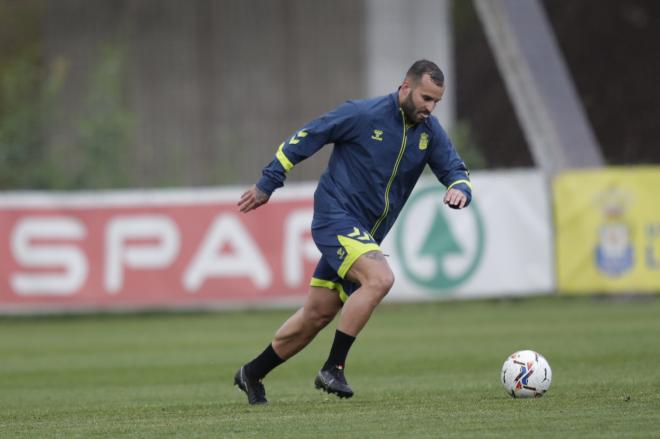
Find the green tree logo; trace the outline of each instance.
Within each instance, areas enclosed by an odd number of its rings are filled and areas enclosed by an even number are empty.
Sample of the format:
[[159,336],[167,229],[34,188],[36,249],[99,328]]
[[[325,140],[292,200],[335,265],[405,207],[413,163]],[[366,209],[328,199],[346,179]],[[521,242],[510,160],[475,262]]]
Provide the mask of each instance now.
[[[474,274],[482,258],[485,238],[484,228],[477,204],[474,200],[467,209],[460,212],[463,217],[460,237],[446,215],[454,213],[443,207],[440,193],[436,187],[427,187],[416,192],[411,198],[408,205],[405,209],[395,236],[395,247],[398,255],[400,255],[402,268],[406,276],[417,284],[436,292],[444,292],[465,282]],[[452,269],[448,268],[450,260],[459,261]],[[414,230],[416,239],[410,239],[409,232]],[[468,234],[471,243],[462,242]]]

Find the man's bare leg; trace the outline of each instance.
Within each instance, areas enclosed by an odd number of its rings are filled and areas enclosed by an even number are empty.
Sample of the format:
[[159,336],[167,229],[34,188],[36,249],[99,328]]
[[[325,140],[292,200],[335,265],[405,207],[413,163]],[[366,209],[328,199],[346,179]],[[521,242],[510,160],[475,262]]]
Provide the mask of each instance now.
[[278,329],[273,340],[261,354],[238,370],[234,378],[234,383],[247,394],[249,404],[263,404],[267,403],[265,392],[261,379],[274,368],[304,348],[335,316],[341,308],[342,303],[337,292],[326,288],[318,287],[311,287],[304,305],[295,313]]
[[331,322],[343,305],[336,291],[321,287],[310,287],[305,304],[284,323],[277,331],[272,342],[273,348],[279,357],[285,360],[291,357],[307,346],[320,331]]
[[369,319],[373,311],[386,295],[394,283],[394,276],[383,254],[379,251],[373,251],[365,254],[358,258],[349,271],[347,277],[352,281],[357,282],[361,285],[350,297],[344,306],[338,328],[341,331],[354,337],[358,335]]
[[316,388],[335,394],[341,398],[349,398],[353,396],[353,391],[346,381],[343,370],[346,358],[355,338],[365,325],[376,307],[389,291],[394,281],[394,276],[382,253],[378,250],[361,255],[354,263],[348,273],[348,278],[352,281],[360,283],[360,287],[353,293],[344,305],[338,327],[329,356],[315,380]]

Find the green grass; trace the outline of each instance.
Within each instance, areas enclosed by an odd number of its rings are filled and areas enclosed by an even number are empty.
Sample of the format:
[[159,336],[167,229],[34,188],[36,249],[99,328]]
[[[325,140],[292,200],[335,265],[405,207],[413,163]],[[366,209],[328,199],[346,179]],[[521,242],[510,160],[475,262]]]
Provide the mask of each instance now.
[[[461,437],[660,438],[660,299],[621,301],[545,297],[513,301],[483,301],[381,306],[354,345],[347,364],[347,376],[357,395],[349,400],[338,400],[313,389],[313,376],[326,357],[334,330],[332,324],[302,353],[271,373],[265,382],[271,404],[264,407],[248,407],[244,396],[232,386],[232,376],[239,365],[261,351],[289,311],[236,312],[232,313],[123,315],[23,318],[0,318],[0,437],[7,438],[165,438],[169,437],[278,438],[414,438]],[[542,399],[517,401],[507,396],[499,383],[499,370],[508,353],[523,348],[535,348],[547,357],[553,369],[553,386]]]

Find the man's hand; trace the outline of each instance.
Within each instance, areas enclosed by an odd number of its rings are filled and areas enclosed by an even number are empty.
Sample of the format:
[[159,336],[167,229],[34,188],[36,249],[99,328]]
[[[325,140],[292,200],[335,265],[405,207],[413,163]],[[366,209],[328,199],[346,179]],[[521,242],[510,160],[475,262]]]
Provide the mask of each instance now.
[[458,209],[462,209],[465,205],[467,201],[467,197],[462,191],[452,188],[447,191],[443,199],[444,204],[448,204],[450,208]]
[[240,201],[236,204],[239,206],[240,212],[245,213],[257,208],[262,205],[268,202],[269,196],[259,189],[254,185],[244,193],[242,195]]

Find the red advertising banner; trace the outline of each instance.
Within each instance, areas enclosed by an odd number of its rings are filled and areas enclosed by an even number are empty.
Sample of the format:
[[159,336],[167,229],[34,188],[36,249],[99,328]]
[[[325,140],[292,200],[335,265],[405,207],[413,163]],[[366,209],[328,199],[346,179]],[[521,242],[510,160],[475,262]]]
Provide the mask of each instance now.
[[291,185],[266,205],[248,214],[241,214],[235,205],[243,189],[212,190],[109,192],[69,194],[6,194],[0,196],[0,313],[62,310],[131,309],[247,305],[254,303],[300,302],[306,293],[310,276],[320,255],[311,238],[310,227],[313,211],[313,185]]

